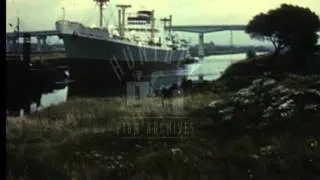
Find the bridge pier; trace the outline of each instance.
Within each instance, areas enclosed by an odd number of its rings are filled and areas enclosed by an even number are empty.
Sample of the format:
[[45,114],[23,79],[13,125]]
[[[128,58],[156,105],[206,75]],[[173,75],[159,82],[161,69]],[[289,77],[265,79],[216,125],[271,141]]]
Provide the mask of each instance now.
[[199,34],[199,43],[198,54],[199,58],[203,58],[205,56],[204,47],[204,33],[202,32],[200,33]]
[[41,38],[37,36],[36,38],[37,40],[37,52],[40,52],[41,50]]
[[46,48],[47,44],[46,42],[47,38],[47,36],[43,36],[42,38],[42,42],[43,48]]
[[19,50],[18,49],[17,44],[18,46],[18,38],[14,37],[10,38],[7,38],[6,51],[10,52],[15,51]]
[[[48,36],[57,36],[60,34],[56,31],[54,30],[50,30],[48,31],[38,31],[26,32],[22,32],[16,33],[18,32],[12,32],[6,33],[6,38],[9,40],[7,49],[11,51],[17,51],[18,49],[19,48],[15,45],[19,45],[18,42],[19,38],[23,36],[24,33],[29,33],[32,38],[36,38],[37,40],[37,51],[47,50],[47,44],[46,40]],[[20,51],[22,50],[22,45],[19,47]]]
[[6,40],[6,52],[10,52],[10,41],[7,37]]
[[234,47],[233,37],[233,33],[231,29],[230,32],[230,46],[233,47]]
[[39,52],[43,49],[41,48],[45,48],[47,44],[46,43],[47,36],[36,36],[37,40],[37,51]]
[[41,50],[41,42],[42,38],[38,36],[36,37],[37,39],[37,51],[40,52]]

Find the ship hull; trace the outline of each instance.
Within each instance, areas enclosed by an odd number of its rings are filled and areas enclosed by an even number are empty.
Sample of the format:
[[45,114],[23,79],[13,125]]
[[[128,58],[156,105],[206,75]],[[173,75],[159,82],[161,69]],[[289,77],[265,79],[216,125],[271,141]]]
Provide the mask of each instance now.
[[[164,73],[169,72],[171,76],[171,81],[165,82],[167,83],[162,85],[169,85],[178,81],[184,76],[182,75],[178,75],[178,70],[182,71],[186,69],[183,64],[182,66],[179,61],[165,62],[161,62],[157,61],[153,62],[135,63],[135,65],[131,66],[125,61],[117,61],[116,65],[112,60],[90,59],[65,58],[61,59],[51,60],[49,62],[58,65],[68,65],[70,72],[70,78],[75,81],[70,84],[69,91],[69,96],[106,96],[113,95],[117,96],[126,94],[126,86],[127,82],[132,81],[153,81],[155,73],[164,72]],[[136,72],[141,72],[141,77],[140,79],[136,76]]]
[[[60,34],[60,38],[62,38],[64,42],[66,57],[62,61],[69,66],[72,79],[76,81],[69,88],[70,95],[80,96],[78,95],[101,95],[113,93],[118,94],[125,94],[125,86],[128,81],[137,81],[136,73],[140,72],[142,76],[141,81],[152,81],[152,74],[161,71],[172,71],[171,75],[174,77],[175,70],[184,69],[181,63],[185,58],[187,51],[185,50],[173,50],[161,48],[147,48],[121,42],[115,42],[111,40],[101,40],[87,37],[75,36],[68,34]],[[179,77],[175,78],[178,82]],[[173,81],[167,83],[175,83]]]
[[114,60],[125,61],[131,62],[144,61],[157,61],[164,62],[179,61],[184,60],[187,54],[187,50],[183,49],[173,50],[173,49],[157,47],[157,46],[152,47],[150,46],[140,46],[136,44],[128,43],[119,40],[109,39],[105,40],[97,39],[75,35],[65,34],[61,34],[59,38],[62,38],[64,42],[66,53],[67,58],[86,59]]

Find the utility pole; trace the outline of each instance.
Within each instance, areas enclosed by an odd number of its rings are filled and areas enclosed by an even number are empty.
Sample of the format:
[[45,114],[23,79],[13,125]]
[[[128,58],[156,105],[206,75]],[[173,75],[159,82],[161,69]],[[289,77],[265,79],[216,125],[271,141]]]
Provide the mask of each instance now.
[[65,20],[65,8],[63,6],[62,11],[63,14],[62,15],[62,20]]
[[20,30],[20,19],[18,16],[17,18],[16,33],[16,37],[14,41],[15,42],[14,45],[15,47],[14,48],[17,54],[19,51],[19,44]]
[[17,23],[16,28],[18,35],[20,31],[20,18],[18,16],[17,21]]

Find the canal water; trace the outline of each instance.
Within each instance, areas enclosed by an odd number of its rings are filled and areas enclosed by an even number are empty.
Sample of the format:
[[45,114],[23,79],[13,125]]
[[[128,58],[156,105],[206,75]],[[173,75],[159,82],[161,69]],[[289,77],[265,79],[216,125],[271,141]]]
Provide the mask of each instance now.
[[220,77],[222,72],[230,65],[240,60],[242,60],[246,58],[246,54],[244,53],[240,53],[242,54],[237,54],[219,55],[215,55],[206,57],[198,63],[196,64],[192,64],[187,66],[188,75],[188,79],[194,80],[198,80],[199,75],[203,74],[204,80],[214,80]]
[[41,110],[50,106],[65,102],[66,102],[68,94],[69,84],[71,82],[69,75],[69,70],[65,67],[40,67],[34,68],[33,66],[29,67],[26,66],[19,61],[12,60],[7,62],[7,63],[6,102],[7,116],[22,116],[26,114],[33,113]]
[[[238,61],[246,58],[246,54],[232,54],[230,55],[218,55],[210,56],[206,57],[198,63],[194,64],[187,65],[187,73],[188,79],[194,80],[198,80],[199,75],[203,75],[205,80],[213,80],[219,78],[222,72],[230,65]],[[44,93],[39,93],[36,97],[29,100],[20,104],[19,102],[19,107],[9,114],[14,116],[18,116],[22,114],[19,109],[21,109],[27,105],[25,103],[30,107],[31,113],[35,112],[47,107],[67,101],[68,91],[68,86],[61,89],[52,89],[51,91]]]
[[186,77],[190,80],[198,80],[200,75],[203,76],[203,80],[214,80],[220,77],[221,73],[230,65],[238,61],[246,58],[246,54],[243,53],[241,54],[215,55],[205,57],[197,63],[187,65],[184,67],[174,71],[165,72],[159,71],[161,72],[154,72],[151,81],[151,91],[158,90],[164,88],[168,88],[174,83],[180,84],[183,77]]
[[27,101],[17,100],[16,101],[15,106],[18,108],[11,109],[7,109],[7,116],[22,116],[26,114],[26,106],[29,106],[30,109],[30,113],[34,113],[42,110],[48,107],[62,103],[67,101],[68,91],[68,86],[67,86],[62,89],[54,89],[50,92],[45,92],[47,93],[41,92],[43,93],[39,92],[33,98],[29,98]]

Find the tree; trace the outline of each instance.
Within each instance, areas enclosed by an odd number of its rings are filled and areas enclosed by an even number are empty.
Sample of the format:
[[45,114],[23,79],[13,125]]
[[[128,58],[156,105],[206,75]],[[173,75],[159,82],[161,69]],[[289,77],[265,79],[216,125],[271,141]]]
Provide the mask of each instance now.
[[279,54],[282,50],[286,48],[291,52],[295,54],[304,55],[315,50],[316,45],[318,37],[317,32],[320,28],[320,21],[318,16],[308,8],[301,7],[287,4],[282,4],[279,8],[270,10],[266,13],[261,13],[257,15],[250,21],[246,27],[246,31],[250,36],[252,38],[271,41],[273,43],[275,50],[275,54]]

